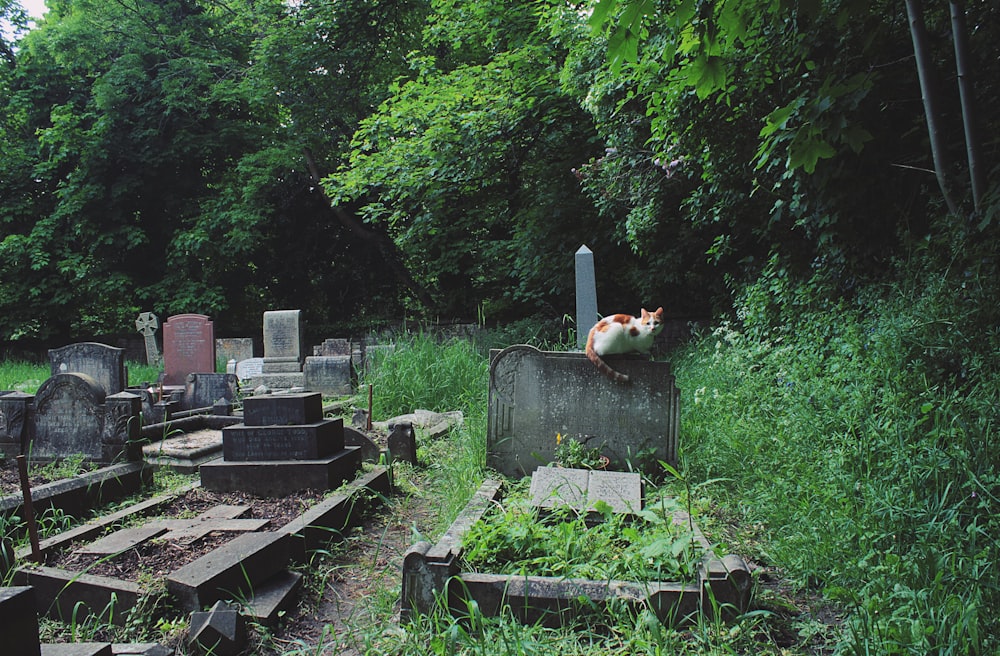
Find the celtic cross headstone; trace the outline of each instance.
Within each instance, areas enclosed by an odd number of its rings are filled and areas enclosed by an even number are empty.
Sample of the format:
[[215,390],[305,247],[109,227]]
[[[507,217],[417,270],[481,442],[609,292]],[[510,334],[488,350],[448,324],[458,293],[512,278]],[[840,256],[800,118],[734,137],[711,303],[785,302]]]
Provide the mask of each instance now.
[[141,312],[136,321],[136,329],[144,336],[147,359],[147,363],[151,365],[155,365],[160,363],[160,355],[156,341],[155,332],[159,325],[158,317],[151,312]]

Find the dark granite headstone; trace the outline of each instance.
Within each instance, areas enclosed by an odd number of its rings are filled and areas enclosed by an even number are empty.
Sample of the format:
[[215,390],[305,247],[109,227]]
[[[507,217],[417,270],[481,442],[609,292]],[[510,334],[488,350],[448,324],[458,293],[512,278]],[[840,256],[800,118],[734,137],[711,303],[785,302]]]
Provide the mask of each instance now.
[[28,420],[31,405],[35,397],[32,395],[17,391],[11,392],[0,392],[0,458],[13,458],[23,453],[29,439],[29,429],[31,424]]
[[53,376],[43,383],[36,396],[34,433],[29,448],[31,459],[54,460],[73,454],[83,454],[88,460],[103,461],[102,437],[104,430],[105,411],[104,404],[106,395],[101,385],[92,377],[79,373],[66,373]]
[[305,359],[304,371],[304,384],[307,389],[329,396],[340,396],[349,395],[353,392],[352,383],[352,361],[349,355],[341,356],[310,356]]
[[226,461],[314,460],[327,457],[344,448],[343,420],[339,418],[322,420],[313,424],[287,425],[250,426],[239,424],[223,428],[223,454]]
[[182,405],[185,409],[192,409],[212,407],[216,401],[223,399],[230,402],[235,401],[238,389],[238,380],[236,374],[222,373],[191,373],[186,377],[184,399]]
[[213,322],[206,315],[191,314],[172,315],[163,325],[163,341],[164,385],[184,385],[189,373],[207,373],[214,372],[216,368],[215,346]]
[[413,425],[409,423],[402,422],[394,425],[387,439],[387,446],[392,461],[404,461],[417,466],[416,437]]
[[317,392],[308,392],[255,396],[244,398],[244,425],[251,426],[312,424],[323,419],[322,395]]
[[127,382],[127,375],[125,367],[125,350],[103,344],[92,342],[82,342],[48,351],[51,375],[71,373],[82,373],[94,379],[102,388],[105,394],[115,394],[125,389]]
[[509,476],[523,476],[555,460],[556,434],[572,439],[582,439],[601,448],[602,454],[609,456],[612,468],[624,469],[627,462],[639,466],[659,460],[676,463],[679,392],[668,363],[651,361],[640,356],[613,356],[608,359],[614,368],[632,377],[629,384],[616,383],[601,375],[583,353],[544,352],[529,346],[518,345],[491,354],[487,439],[487,465]]
[[126,392],[105,396],[105,415],[101,440],[102,462],[132,461],[141,459],[141,447],[139,443],[142,411],[142,401],[141,396]]
[[34,589],[28,585],[17,587],[0,587],[0,636],[2,636],[2,653],[20,656],[40,656],[39,630]]

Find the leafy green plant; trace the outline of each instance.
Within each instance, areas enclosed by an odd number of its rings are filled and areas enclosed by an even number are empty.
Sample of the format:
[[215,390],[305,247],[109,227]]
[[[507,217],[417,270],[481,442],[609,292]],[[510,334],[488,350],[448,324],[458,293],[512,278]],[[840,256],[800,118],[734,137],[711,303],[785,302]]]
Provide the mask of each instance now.
[[607,458],[601,454],[601,448],[594,446],[586,447],[587,438],[580,440],[567,437],[557,433],[556,438],[556,447],[554,452],[555,460],[553,464],[568,468],[591,469],[602,469],[607,466],[608,462]]
[[688,580],[693,577],[701,557],[690,528],[674,523],[672,509],[679,508],[664,497],[654,509],[643,509],[634,517],[614,513],[607,504],[597,504],[598,521],[592,514],[578,512],[566,505],[542,511],[527,498],[523,483],[471,528],[463,538],[463,557],[468,566],[491,573],[534,575],[603,580],[616,579],[637,581],[660,580]]

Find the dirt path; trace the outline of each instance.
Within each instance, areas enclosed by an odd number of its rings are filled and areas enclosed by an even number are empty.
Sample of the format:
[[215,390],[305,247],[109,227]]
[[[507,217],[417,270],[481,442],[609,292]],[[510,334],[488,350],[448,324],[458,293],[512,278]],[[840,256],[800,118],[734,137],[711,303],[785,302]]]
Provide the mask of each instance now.
[[392,626],[398,624],[402,561],[405,553],[413,541],[413,525],[423,525],[423,519],[430,514],[416,497],[393,497],[384,505],[368,514],[362,524],[351,531],[343,542],[331,545],[330,557],[320,557],[310,565],[309,582],[294,616],[287,621],[273,641],[279,652],[308,646],[311,654],[339,654],[349,656],[364,654],[365,637],[374,631],[376,625],[385,625],[385,617],[392,617]]

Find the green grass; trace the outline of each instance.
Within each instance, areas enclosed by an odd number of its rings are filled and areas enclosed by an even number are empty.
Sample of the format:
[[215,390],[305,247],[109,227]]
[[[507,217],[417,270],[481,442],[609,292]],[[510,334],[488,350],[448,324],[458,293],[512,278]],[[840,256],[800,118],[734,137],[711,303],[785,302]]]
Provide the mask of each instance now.
[[[5,361],[0,364],[0,391],[19,391],[30,394],[35,394],[42,383],[50,377],[50,367],[46,364],[33,363],[22,361]],[[156,381],[161,371],[159,367],[137,362],[127,362],[126,366],[128,373],[128,384],[135,386]]]

